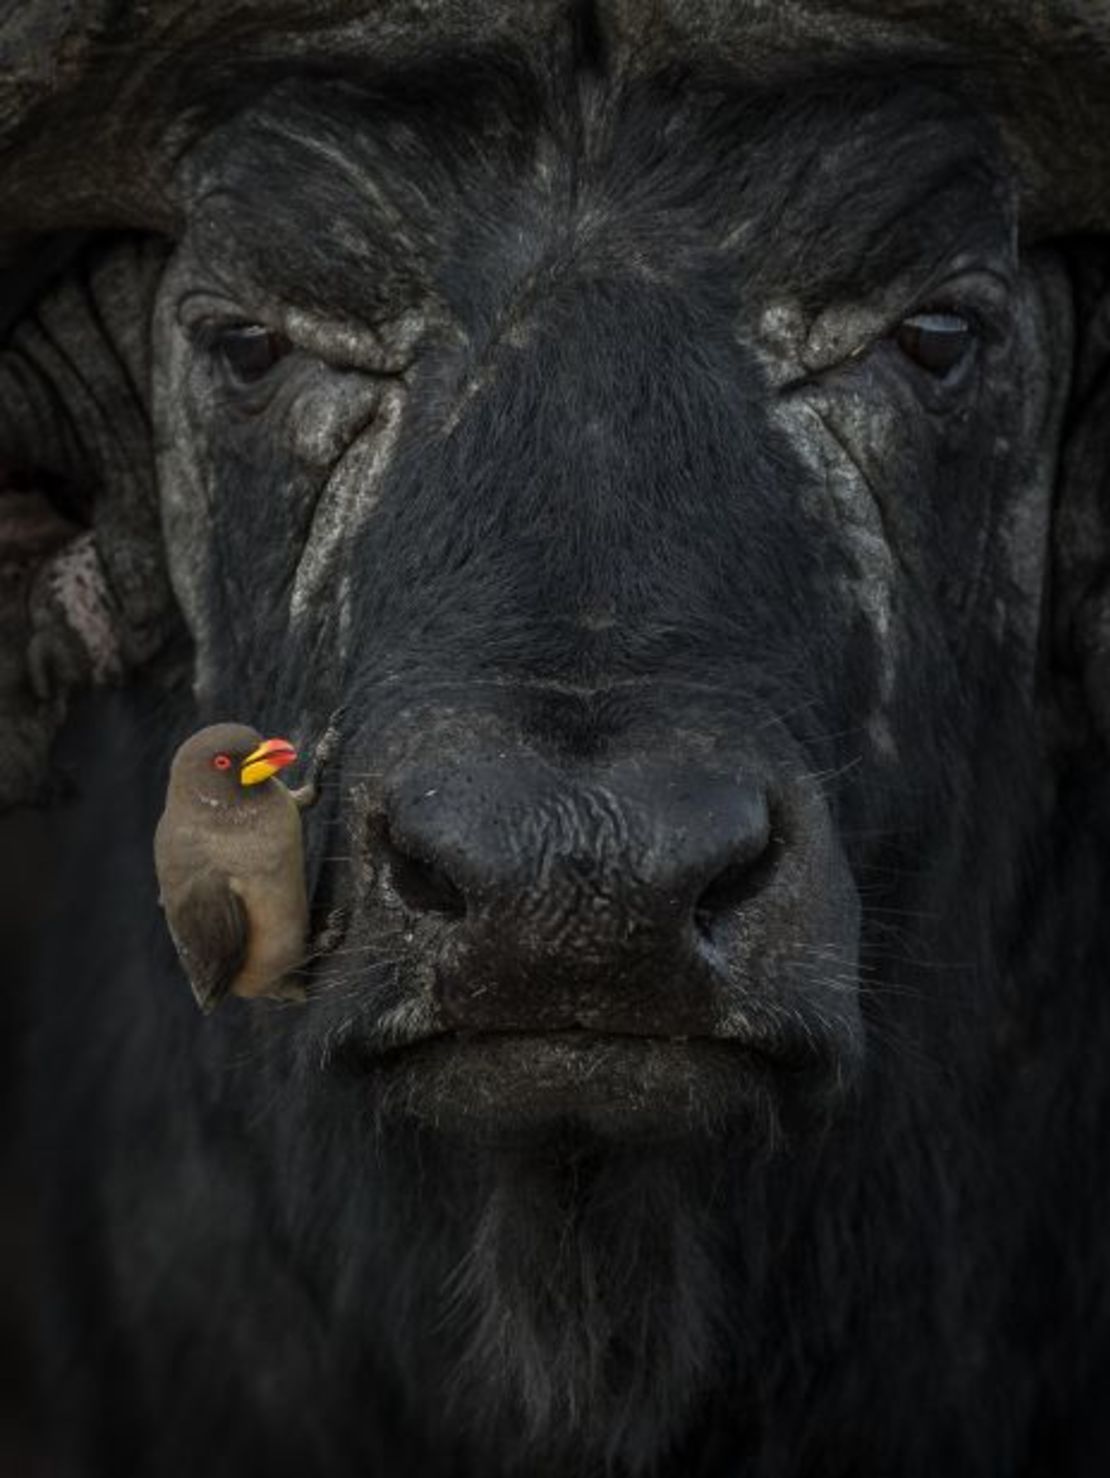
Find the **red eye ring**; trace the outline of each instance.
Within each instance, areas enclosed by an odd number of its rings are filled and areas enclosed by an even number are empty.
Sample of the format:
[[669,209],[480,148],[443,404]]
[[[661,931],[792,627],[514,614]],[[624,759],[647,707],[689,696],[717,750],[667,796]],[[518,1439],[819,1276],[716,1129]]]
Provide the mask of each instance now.
[[224,772],[232,766],[232,760],[227,754],[221,753],[215,756],[212,761],[213,767]]

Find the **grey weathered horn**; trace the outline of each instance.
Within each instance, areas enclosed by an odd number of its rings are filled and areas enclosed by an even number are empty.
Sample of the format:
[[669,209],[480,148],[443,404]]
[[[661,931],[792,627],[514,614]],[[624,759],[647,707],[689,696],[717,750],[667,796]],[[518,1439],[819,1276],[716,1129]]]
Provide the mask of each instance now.
[[[0,11],[0,240],[9,255],[21,238],[62,227],[125,226],[172,231],[174,218],[169,165],[190,134],[192,111],[234,96],[254,69],[265,76],[315,63],[390,65],[462,46],[471,50],[503,41],[525,49],[556,32],[573,6],[566,0],[538,0],[524,8],[508,0],[444,0],[416,8],[399,0],[77,0],[10,0]],[[685,54],[702,49],[709,58],[764,80],[796,70],[911,61],[934,65],[996,118],[1022,166],[1030,227],[1038,231],[1110,229],[1110,7],[1102,0],[931,0],[802,0],[788,6],[708,0],[604,0],[599,7],[615,48],[626,43],[641,68],[668,62],[681,38]]]
[[[380,69],[462,48],[472,52],[502,43],[524,51],[555,45],[579,5],[571,0],[441,0],[419,6],[388,0],[0,0],[0,576],[0,714],[0,806],[35,794],[46,774],[46,751],[74,686],[111,680],[152,658],[178,620],[163,565],[146,415],[149,368],[143,318],[129,309],[157,273],[178,229],[174,163],[210,120],[248,100],[251,88],[309,66]],[[1099,0],[805,0],[779,5],[755,0],[596,0],[597,19],[623,66],[651,71],[680,51],[765,83],[820,68],[896,71],[905,64],[926,67],[993,118],[1018,165],[1026,240],[1110,234],[1110,4]],[[1053,628],[1099,728],[1110,735],[1110,538],[1106,526],[1110,449],[1106,364],[1110,342],[1106,252],[1093,249],[1077,289],[1082,343],[1060,498]],[[91,281],[98,319],[114,315],[110,356],[83,349]],[[133,233],[127,252],[96,260],[97,233]],[[17,364],[23,347],[41,371],[31,377]],[[82,275],[67,274],[66,263],[81,259]]]

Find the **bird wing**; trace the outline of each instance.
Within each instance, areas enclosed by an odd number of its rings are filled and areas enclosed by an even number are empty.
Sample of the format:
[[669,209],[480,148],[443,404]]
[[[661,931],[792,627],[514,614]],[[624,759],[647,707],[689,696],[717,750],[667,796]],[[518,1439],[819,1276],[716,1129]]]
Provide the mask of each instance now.
[[199,1005],[204,1012],[210,1012],[228,990],[244,964],[249,942],[249,921],[243,902],[233,889],[229,878],[221,872],[207,871],[193,878],[175,894],[166,916],[172,938]]

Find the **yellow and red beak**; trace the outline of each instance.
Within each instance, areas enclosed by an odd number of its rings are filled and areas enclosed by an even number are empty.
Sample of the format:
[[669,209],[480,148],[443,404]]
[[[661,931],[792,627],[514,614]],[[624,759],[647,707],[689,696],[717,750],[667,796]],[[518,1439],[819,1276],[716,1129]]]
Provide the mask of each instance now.
[[242,761],[240,772],[240,783],[245,786],[254,785],[270,778],[280,769],[295,761],[297,757],[296,749],[286,740],[278,737],[265,740]]

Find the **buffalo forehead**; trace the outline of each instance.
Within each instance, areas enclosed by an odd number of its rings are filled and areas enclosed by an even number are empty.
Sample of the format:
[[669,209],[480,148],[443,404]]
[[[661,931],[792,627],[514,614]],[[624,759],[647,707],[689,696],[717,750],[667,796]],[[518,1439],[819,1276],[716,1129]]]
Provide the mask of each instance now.
[[565,260],[587,274],[633,272],[646,280],[692,280],[712,265],[736,268],[751,298],[793,290],[815,309],[832,296],[869,295],[883,279],[930,266],[956,246],[968,254],[995,249],[1012,237],[1013,193],[1007,165],[988,123],[914,73],[888,83],[848,79],[836,87],[818,78],[777,92],[755,91],[741,80],[599,80],[597,101],[577,120],[549,78],[516,68],[503,73],[460,65],[444,71],[445,96],[424,107],[413,105],[403,76],[380,86],[323,81],[287,81],[205,142],[190,158],[183,185],[193,202],[193,236],[209,267],[232,282],[257,281],[276,299],[375,325],[430,297],[445,300],[464,321],[500,311],[506,295]]

